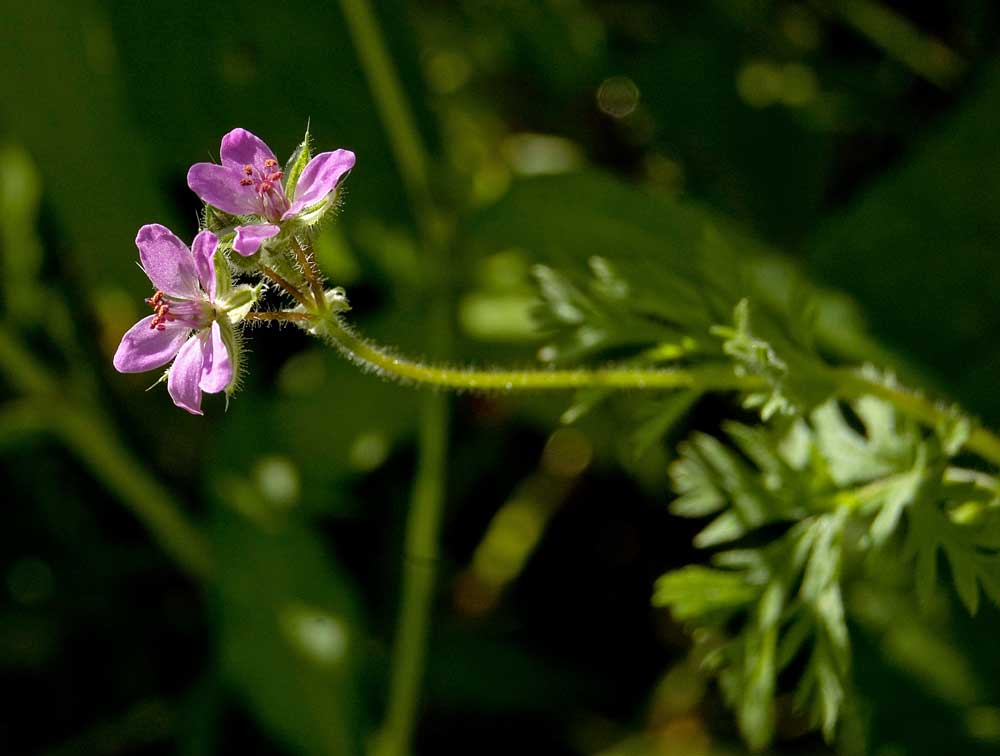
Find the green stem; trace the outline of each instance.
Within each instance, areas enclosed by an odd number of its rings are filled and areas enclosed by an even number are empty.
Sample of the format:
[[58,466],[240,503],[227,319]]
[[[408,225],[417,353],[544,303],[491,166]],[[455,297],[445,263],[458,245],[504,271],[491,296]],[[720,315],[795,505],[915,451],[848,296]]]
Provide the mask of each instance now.
[[[408,755],[416,723],[428,644],[431,611],[436,583],[440,533],[445,494],[448,441],[449,404],[443,394],[428,394],[424,399],[419,436],[419,455],[406,526],[402,591],[390,684],[390,697],[380,736],[379,756]],[[448,315],[446,308],[438,305],[431,317],[431,333],[442,336],[448,332],[433,322]]]
[[408,194],[419,219],[434,214],[433,202],[429,194],[428,161],[414,117],[405,97],[397,71],[391,59],[377,21],[368,0],[341,0],[341,6],[360,61]]
[[143,465],[118,440],[117,435],[102,416],[85,408],[68,406],[60,409],[54,409],[52,427],[64,442],[105,486],[116,493],[118,497],[149,530],[167,553],[192,577],[203,579],[210,577],[212,569],[211,547],[200,531],[185,519],[179,506],[159,483],[145,471]]
[[326,306],[326,302],[323,285],[319,277],[319,273],[316,267],[311,252],[307,254],[300,244],[294,236],[290,240],[291,246],[310,288],[316,307],[319,312],[323,312]]
[[258,264],[259,270],[270,279],[279,285],[279,287],[291,296],[308,312],[314,312],[318,305],[312,303],[291,283],[284,278],[274,270],[262,264]]
[[[404,756],[410,752],[424,669],[435,576],[435,561],[440,533],[446,475],[448,402],[444,395],[428,395],[422,408],[417,467],[406,531],[407,550],[387,710],[379,735],[378,749],[383,756]],[[341,4],[358,56],[405,185],[425,250],[425,259],[429,270],[447,270],[445,231],[430,191],[428,166],[429,162],[414,118],[375,17],[368,0],[341,0]],[[429,296],[431,315],[429,322],[430,345],[436,355],[445,354],[451,337],[447,288],[443,287]],[[339,323],[330,314],[320,324]]]
[[[838,371],[840,386],[840,395],[845,398],[859,398],[866,395],[874,396],[890,402],[903,413],[927,425],[935,427],[951,418],[951,412],[946,405],[899,386],[893,386],[869,379],[851,368]],[[1000,437],[983,427],[975,427],[963,447],[1000,467]]]
[[[755,376],[738,374],[725,365],[667,369],[628,367],[556,370],[484,370],[442,367],[415,362],[395,355],[355,334],[339,317],[332,315],[309,326],[310,332],[327,340],[349,359],[366,368],[402,381],[460,390],[482,391],[557,390],[600,387],[619,389],[665,389],[696,388],[705,390],[750,392],[767,388],[767,381]],[[928,426],[935,427],[951,419],[952,413],[948,406],[905,388],[869,379],[854,369],[844,368],[835,371],[839,396],[846,399],[874,396],[889,402],[904,414]],[[1000,467],[1000,436],[981,426],[972,429],[965,448]]]
[[198,578],[207,578],[211,569],[211,554],[209,545],[199,530],[184,517],[181,508],[126,448],[118,442],[116,434],[106,419],[96,411],[70,401],[57,381],[6,329],[0,326],[0,368],[13,388],[25,395],[37,408],[47,428],[53,431],[108,489],[142,521],[168,554],[189,574]]
[[871,0],[823,0],[813,0],[812,5],[822,14],[834,14],[919,76],[941,88],[949,88],[954,85],[967,66],[967,62],[938,39],[923,32],[904,16],[882,3]]
[[442,367],[415,362],[392,354],[357,335],[335,316],[314,324],[309,330],[316,335],[325,338],[345,356],[362,366],[402,381],[453,389],[477,391],[558,390],[601,387],[619,389],[667,389],[698,388],[704,390],[729,390],[750,391],[764,389],[767,384],[763,379],[748,375],[740,375],[727,365],[671,369],[628,367],[612,367],[591,369],[533,370],[486,370]]

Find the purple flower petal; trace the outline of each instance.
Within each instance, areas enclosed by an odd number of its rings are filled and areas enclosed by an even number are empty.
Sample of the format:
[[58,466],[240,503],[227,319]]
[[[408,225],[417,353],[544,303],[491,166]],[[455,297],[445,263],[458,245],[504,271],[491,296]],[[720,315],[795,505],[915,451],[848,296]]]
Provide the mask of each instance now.
[[210,230],[203,230],[195,238],[192,245],[192,251],[197,272],[202,288],[208,295],[209,300],[214,302],[216,291],[216,276],[213,258],[218,245],[218,238]]
[[199,385],[203,369],[205,340],[200,332],[188,339],[180,349],[168,375],[168,392],[176,406],[180,407],[193,414],[202,415],[201,402],[202,392]]
[[221,329],[218,322],[212,322],[210,339],[206,339],[206,345],[204,349],[204,358],[201,377],[199,385],[202,390],[208,393],[215,393],[225,390],[233,379],[233,369],[231,359],[225,343],[222,338]]
[[266,160],[276,160],[274,154],[264,142],[252,133],[242,128],[232,130],[223,137],[221,145],[220,156],[223,166],[234,166],[241,169],[246,165],[250,165],[255,168],[261,168]]
[[272,224],[255,224],[237,227],[233,244],[233,249],[243,256],[248,256],[254,254],[265,240],[275,236],[280,232],[280,227]]
[[168,229],[158,224],[150,224],[142,227],[138,232],[135,243],[139,250],[142,267],[155,287],[167,294],[181,299],[198,300],[203,298],[199,290],[199,282],[192,254],[188,247]]
[[155,316],[150,315],[138,322],[124,335],[113,359],[114,368],[123,373],[134,373],[143,372],[163,366],[175,356],[190,333],[190,329],[181,325],[166,323],[164,331],[150,327]]
[[249,214],[256,214],[260,212],[260,205],[257,193],[253,185],[244,185],[240,182],[247,177],[241,167],[216,165],[211,163],[197,163],[190,168],[187,175],[188,187],[197,194],[203,201],[228,213],[240,215]]
[[302,172],[296,184],[293,201],[289,210],[283,214],[282,219],[285,220],[300,212],[304,208],[319,202],[335,189],[338,183],[355,165],[355,154],[348,150],[340,149],[335,151],[322,153],[313,157]]

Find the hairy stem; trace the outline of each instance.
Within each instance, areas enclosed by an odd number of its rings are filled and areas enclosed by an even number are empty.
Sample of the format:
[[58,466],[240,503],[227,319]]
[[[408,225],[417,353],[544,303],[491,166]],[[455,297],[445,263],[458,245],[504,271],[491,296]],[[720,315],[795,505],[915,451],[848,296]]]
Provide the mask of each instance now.
[[254,311],[247,314],[244,319],[248,321],[285,321],[308,322],[314,320],[314,316],[306,313],[291,311]]
[[303,307],[308,311],[314,311],[317,305],[312,303],[292,284],[275,271],[261,263],[258,266],[261,272],[270,279],[276,283],[287,293],[291,296]]
[[[767,382],[759,377],[737,373],[725,365],[668,369],[619,367],[548,370],[487,370],[445,367],[421,363],[394,355],[385,349],[359,336],[335,314],[313,323],[309,331],[325,339],[353,362],[382,374],[402,381],[451,389],[477,391],[554,390],[603,387],[618,389],[664,389],[697,388],[703,390],[751,392],[767,388]],[[888,385],[867,378],[855,370],[846,368],[835,371],[839,385],[838,396],[847,399],[874,396],[891,403],[902,413],[933,428],[953,418],[949,406],[902,387]],[[964,447],[1000,467],[1000,436],[981,426],[972,429]]]
[[476,391],[557,390],[600,387],[620,389],[667,389],[698,388],[704,390],[730,390],[751,391],[763,389],[767,384],[763,379],[748,375],[739,375],[730,367],[725,365],[674,369],[619,367],[542,370],[485,370],[470,368],[453,368],[424,364],[396,356],[357,335],[335,315],[314,324],[309,331],[326,339],[350,360],[384,375],[404,381],[452,389]]
[[[950,420],[952,416],[949,407],[903,387],[886,385],[869,379],[853,370],[843,370],[839,371],[841,381],[841,395],[846,398],[859,398],[866,395],[872,395],[892,403],[901,412],[927,425],[935,427]],[[983,427],[974,427],[963,448],[975,453],[1000,467],[1000,437]]]
[[291,245],[293,250],[307,280],[317,307],[321,311],[325,309],[326,305],[326,301],[323,287],[318,270],[315,264],[315,260],[311,252],[307,253],[302,247],[296,238],[291,237]]

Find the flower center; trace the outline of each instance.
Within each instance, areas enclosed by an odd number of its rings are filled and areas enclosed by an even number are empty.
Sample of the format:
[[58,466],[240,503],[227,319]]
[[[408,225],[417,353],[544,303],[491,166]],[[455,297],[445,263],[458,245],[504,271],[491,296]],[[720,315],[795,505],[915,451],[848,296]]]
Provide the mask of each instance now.
[[267,158],[259,168],[249,164],[243,166],[243,176],[240,180],[240,185],[246,187],[253,187],[256,193],[260,207],[260,215],[272,221],[278,221],[283,213],[290,205],[285,195],[282,183],[283,173],[278,167],[277,160]]
[[210,308],[206,308],[202,303],[188,300],[176,300],[168,298],[163,292],[158,290],[152,296],[144,301],[154,310],[154,316],[149,328],[164,331],[167,323],[174,323],[194,329],[204,328],[211,320]]

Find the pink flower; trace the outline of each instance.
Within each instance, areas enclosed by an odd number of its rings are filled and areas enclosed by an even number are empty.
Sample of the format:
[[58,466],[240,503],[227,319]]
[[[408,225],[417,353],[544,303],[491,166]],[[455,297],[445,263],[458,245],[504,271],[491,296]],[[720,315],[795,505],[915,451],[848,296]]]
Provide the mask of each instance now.
[[302,171],[290,197],[286,195],[283,181],[284,175],[272,151],[263,141],[248,131],[237,127],[222,138],[220,154],[222,164],[200,163],[191,166],[187,176],[188,186],[205,202],[230,214],[258,216],[263,222],[238,226],[232,248],[245,257],[256,252],[264,241],[280,233],[280,224],[299,215],[302,211],[323,202],[355,164],[355,153],[343,149],[321,153],[312,158]]
[[226,307],[216,301],[217,281],[213,257],[219,244],[216,236],[208,230],[196,235],[191,250],[164,226],[152,224],[141,227],[136,237],[142,268],[158,291],[146,301],[155,313],[137,322],[124,336],[112,361],[116,369],[124,373],[145,372],[162,366],[174,360],[167,377],[168,391],[175,404],[193,414],[201,414],[202,392],[215,393],[228,389],[234,378],[233,357],[227,339],[232,344],[232,327],[225,315]]

